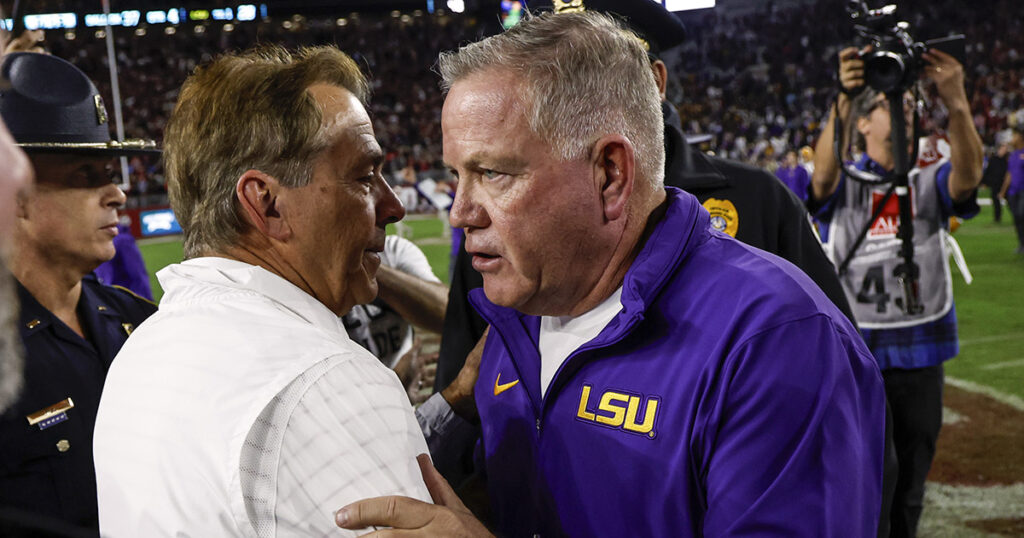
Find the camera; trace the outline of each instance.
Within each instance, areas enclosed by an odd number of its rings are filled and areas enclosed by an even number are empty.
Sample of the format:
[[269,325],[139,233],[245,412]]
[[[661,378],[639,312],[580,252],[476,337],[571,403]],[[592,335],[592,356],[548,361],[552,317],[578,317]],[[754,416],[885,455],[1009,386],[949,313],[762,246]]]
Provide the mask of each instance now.
[[951,54],[963,65],[965,54],[965,39],[962,34],[924,42],[918,41],[912,36],[909,23],[896,20],[896,5],[892,4],[876,9],[869,8],[865,0],[849,0],[847,10],[858,34],[871,42],[873,50],[863,56],[866,84],[879,92],[888,93],[909,89],[914,83],[926,64],[922,56],[929,48],[935,48]]

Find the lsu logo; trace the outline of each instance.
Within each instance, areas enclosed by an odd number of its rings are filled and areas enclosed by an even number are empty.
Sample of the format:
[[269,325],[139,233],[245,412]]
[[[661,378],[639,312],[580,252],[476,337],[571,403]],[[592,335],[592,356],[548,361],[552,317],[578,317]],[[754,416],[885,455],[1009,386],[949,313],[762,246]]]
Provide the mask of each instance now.
[[707,210],[710,215],[710,223],[713,228],[719,231],[727,234],[735,238],[738,230],[738,213],[733,203],[729,200],[721,200],[713,198],[709,198],[702,203],[703,207]]
[[[642,396],[623,393],[609,390],[604,392],[599,399],[595,410],[591,411],[591,385],[583,385],[576,418],[581,421],[594,423],[616,429],[621,429],[627,432],[646,436],[653,439],[656,435],[654,428],[660,400],[657,396],[647,397],[644,403],[644,409],[641,414]],[[644,419],[638,420],[642,413]]]

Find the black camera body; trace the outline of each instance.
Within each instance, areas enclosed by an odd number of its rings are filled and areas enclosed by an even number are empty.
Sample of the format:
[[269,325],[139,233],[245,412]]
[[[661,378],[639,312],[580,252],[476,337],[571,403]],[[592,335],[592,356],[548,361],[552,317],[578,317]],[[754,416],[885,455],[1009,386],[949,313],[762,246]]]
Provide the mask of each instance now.
[[866,84],[879,92],[888,93],[909,89],[918,78],[926,63],[922,55],[931,48],[939,49],[952,55],[963,65],[965,54],[965,39],[962,34],[925,42],[918,41],[912,36],[909,23],[895,20],[896,5],[892,4],[876,9],[870,9],[865,0],[849,0],[847,10],[854,23],[855,31],[873,44],[873,50],[863,55]]

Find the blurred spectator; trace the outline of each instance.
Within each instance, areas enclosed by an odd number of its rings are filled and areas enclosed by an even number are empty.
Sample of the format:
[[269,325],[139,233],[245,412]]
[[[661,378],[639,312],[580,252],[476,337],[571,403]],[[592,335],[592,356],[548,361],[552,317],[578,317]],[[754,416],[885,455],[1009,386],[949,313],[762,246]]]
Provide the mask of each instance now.
[[1002,203],[1002,188],[1007,170],[1007,164],[1008,156],[1011,150],[1010,144],[1007,142],[999,145],[998,149],[991,153],[987,160],[982,180],[982,184],[989,188],[991,193],[991,201],[993,209],[993,218],[995,223],[1001,223]]
[[808,196],[809,175],[806,169],[798,163],[797,153],[793,149],[786,152],[783,162],[776,171],[776,176],[792,191],[804,202]]
[[1007,159],[1007,170],[1001,194],[1008,202],[1008,206],[1013,218],[1018,240],[1017,254],[1024,254],[1024,125],[1020,125],[1014,130],[1011,141],[1012,152]]
[[117,227],[118,233],[114,239],[115,254],[113,258],[105,262],[95,269],[94,273],[101,282],[109,285],[122,287],[148,300],[153,300],[149,276],[141,253],[131,232],[131,218],[123,214],[119,219]]

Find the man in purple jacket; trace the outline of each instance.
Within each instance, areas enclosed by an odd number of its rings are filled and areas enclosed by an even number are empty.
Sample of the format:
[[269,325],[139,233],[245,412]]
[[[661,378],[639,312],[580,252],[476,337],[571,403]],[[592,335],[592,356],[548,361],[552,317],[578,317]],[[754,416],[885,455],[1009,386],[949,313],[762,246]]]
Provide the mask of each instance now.
[[810,180],[807,170],[799,163],[796,151],[790,149],[785,155],[784,159],[780,166],[776,172],[776,176],[803,201],[807,200]]
[[[441,56],[440,69],[448,93],[442,115],[445,160],[460,181],[450,220],[466,230],[466,248],[484,279],[484,289],[473,291],[472,301],[491,326],[475,388],[489,492],[498,534],[510,536],[875,536],[879,512],[883,454],[884,396],[878,367],[851,324],[804,273],[783,259],[740,243],[710,227],[710,217],[693,196],[663,185],[664,151],[658,91],[642,44],[610,16],[588,12],[536,16],[501,34]],[[345,507],[338,516],[341,526],[387,525],[446,536],[473,535],[469,515],[439,494],[440,507],[402,498],[373,499]]]

